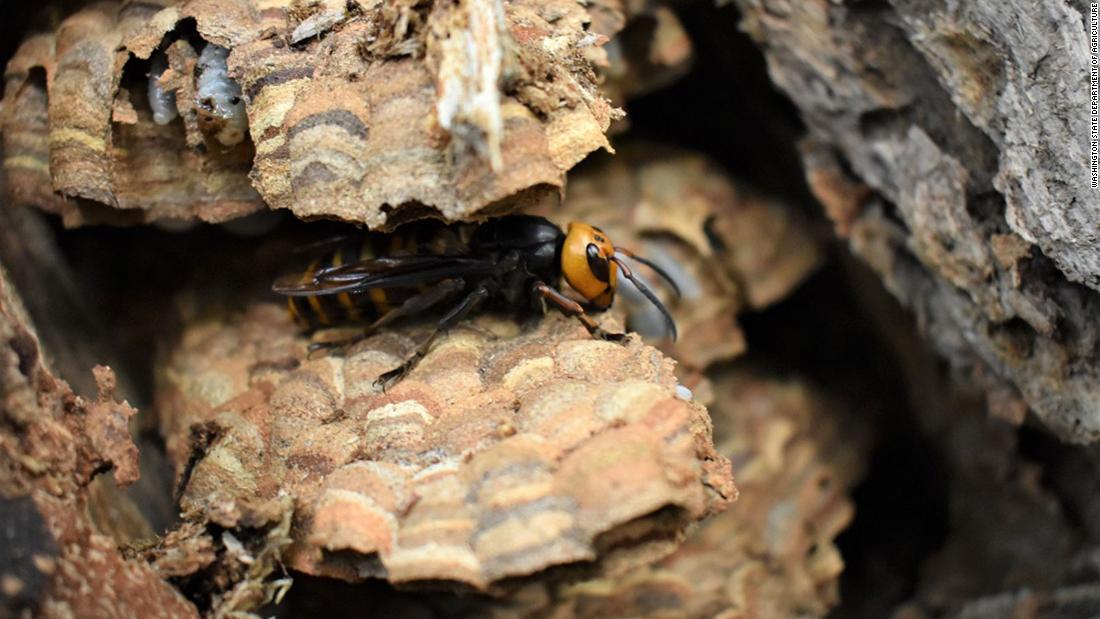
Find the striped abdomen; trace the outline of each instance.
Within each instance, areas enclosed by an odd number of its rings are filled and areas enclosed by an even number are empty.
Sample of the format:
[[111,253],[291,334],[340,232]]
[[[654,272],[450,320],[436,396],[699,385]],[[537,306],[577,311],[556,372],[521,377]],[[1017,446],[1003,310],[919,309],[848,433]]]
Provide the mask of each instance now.
[[[293,319],[302,327],[311,329],[343,323],[360,321],[369,322],[375,320],[390,309],[384,289],[369,291],[374,294],[359,294],[341,293],[337,295],[323,295],[303,297],[288,297],[288,308]],[[302,274],[302,283],[311,281],[315,273],[319,270],[372,258],[376,255],[370,238],[361,243],[348,243],[327,255],[312,262]]]
[[[348,323],[371,323],[400,305],[412,295],[424,290],[429,286],[376,288],[359,293],[344,293],[325,295],[288,297],[288,308],[293,319],[303,328],[313,329]],[[422,225],[415,225],[405,234],[387,235],[369,234],[360,242],[347,242],[331,253],[312,262],[301,275],[301,283],[310,283],[318,270],[369,260],[378,257],[429,253],[437,255],[461,251],[461,244],[454,231],[440,224],[426,223]]]

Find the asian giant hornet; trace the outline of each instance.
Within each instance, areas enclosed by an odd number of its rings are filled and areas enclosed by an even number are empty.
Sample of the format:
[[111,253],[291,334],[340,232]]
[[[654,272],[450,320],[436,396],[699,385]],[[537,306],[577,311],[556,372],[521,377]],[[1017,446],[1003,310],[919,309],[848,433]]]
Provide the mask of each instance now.
[[[317,259],[302,273],[279,279],[272,290],[288,297],[289,312],[303,328],[314,329],[339,324],[365,324],[360,338],[398,319],[418,315],[436,307],[446,307],[431,334],[401,366],[378,377],[383,385],[401,378],[424,356],[437,336],[481,308],[543,311],[550,305],[579,320],[593,337],[614,341],[622,340],[626,334],[608,332],[597,325],[585,309],[604,310],[613,305],[619,272],[661,311],[673,340],[676,336],[676,325],[666,307],[626,263],[626,256],[653,269],[679,295],[679,289],[662,268],[622,247],[616,247],[601,229],[582,223],[570,223],[566,232],[545,218],[523,215],[511,215],[476,224],[445,225],[434,221],[414,223],[392,235],[370,234],[358,243],[345,242],[322,258]],[[586,301],[584,305],[558,290],[562,278]]]

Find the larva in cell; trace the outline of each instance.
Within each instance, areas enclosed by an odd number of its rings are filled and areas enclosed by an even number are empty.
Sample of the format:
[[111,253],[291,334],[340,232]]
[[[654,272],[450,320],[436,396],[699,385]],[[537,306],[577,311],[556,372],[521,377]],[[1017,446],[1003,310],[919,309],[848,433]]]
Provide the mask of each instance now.
[[147,94],[150,107],[152,109],[154,122],[159,125],[167,125],[178,117],[178,110],[176,102],[176,90],[164,90],[159,80],[168,68],[167,58],[163,51],[157,50],[153,54],[150,60],[150,70],[148,78]]
[[228,74],[227,59],[230,50],[212,43],[205,46],[200,54],[195,70],[196,90],[196,105],[202,130],[206,135],[216,138],[223,146],[233,146],[242,142],[247,132],[248,124],[240,87]]

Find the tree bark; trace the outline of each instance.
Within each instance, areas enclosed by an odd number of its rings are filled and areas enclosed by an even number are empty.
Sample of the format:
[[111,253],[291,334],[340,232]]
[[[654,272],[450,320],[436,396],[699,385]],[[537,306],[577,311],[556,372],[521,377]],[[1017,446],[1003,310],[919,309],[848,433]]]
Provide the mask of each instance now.
[[899,298],[916,313],[930,336],[957,368],[998,376],[986,382],[1001,393],[1006,380],[1034,412],[1063,439],[1084,443],[1100,440],[1100,334],[1095,319],[1100,308],[1100,194],[1088,186],[1088,51],[1084,2],[1063,0],[965,3],[918,0],[852,2],[739,0],[743,27],[764,49],[772,79],[798,106],[810,133],[803,150],[810,185],[855,253],[867,260]]

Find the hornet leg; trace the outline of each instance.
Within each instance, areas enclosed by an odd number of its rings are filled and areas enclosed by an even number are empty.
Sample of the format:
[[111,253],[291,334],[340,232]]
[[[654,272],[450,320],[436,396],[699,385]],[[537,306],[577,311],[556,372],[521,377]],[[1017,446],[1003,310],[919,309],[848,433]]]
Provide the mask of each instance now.
[[402,378],[425,356],[439,334],[446,331],[479,307],[490,295],[489,291],[482,285],[466,296],[443,317],[439,321],[430,335],[421,343],[410,357],[398,367],[379,376],[374,385],[384,390]]
[[568,316],[576,317],[585,327],[592,336],[606,341],[623,341],[627,335],[623,333],[611,333],[602,328],[588,315],[580,304],[543,282],[536,282],[532,287],[532,293],[551,302]]
[[401,318],[424,312],[454,294],[462,290],[465,286],[464,280],[460,278],[445,280],[425,291],[407,299],[398,307],[386,313],[366,327],[358,329],[349,336],[330,341],[320,341],[311,343],[309,347],[310,353],[322,349],[344,349],[364,339],[383,327]]

